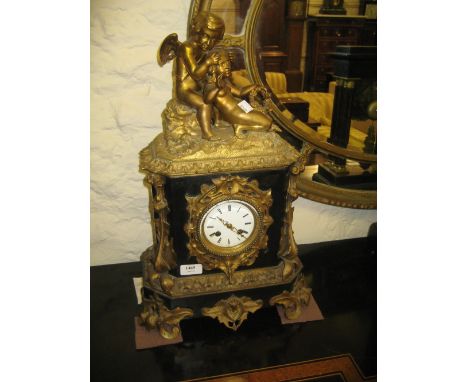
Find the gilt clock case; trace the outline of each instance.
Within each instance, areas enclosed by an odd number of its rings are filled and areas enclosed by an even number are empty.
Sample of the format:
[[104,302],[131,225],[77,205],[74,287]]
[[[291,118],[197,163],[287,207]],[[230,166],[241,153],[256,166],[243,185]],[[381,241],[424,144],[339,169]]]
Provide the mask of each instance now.
[[[143,311],[140,315],[141,323],[151,329],[157,327],[164,338],[173,338],[180,332],[179,320],[203,316],[213,317],[235,331],[248,316],[264,306],[279,304],[284,305],[286,316],[297,318],[309,295],[301,274],[302,265],[298,257],[292,230],[293,202],[297,197],[295,182],[309,152],[299,152],[274,132],[250,133],[245,139],[232,136],[232,129],[220,129],[216,132],[221,138],[218,142],[196,140],[197,148],[181,146],[173,152],[164,135],[157,136],[140,154],[140,170],[146,174],[145,181],[148,187],[153,243],[141,256],[143,276]],[[230,203],[245,207],[250,214],[252,225],[241,226],[226,215],[218,215],[217,224],[218,232],[206,231],[209,227],[203,223],[219,207],[228,209]],[[216,240],[205,240],[214,234],[239,239],[239,245],[217,245]],[[197,273],[187,273],[188,268],[197,268]]]

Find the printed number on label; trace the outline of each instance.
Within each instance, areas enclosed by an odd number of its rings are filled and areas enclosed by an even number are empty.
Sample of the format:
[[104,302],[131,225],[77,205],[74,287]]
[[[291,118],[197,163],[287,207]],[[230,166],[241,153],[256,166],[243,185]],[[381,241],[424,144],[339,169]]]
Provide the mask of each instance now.
[[202,274],[203,270],[202,265],[200,264],[189,264],[187,265],[181,265],[180,268],[180,275],[185,276],[185,275],[189,275]]

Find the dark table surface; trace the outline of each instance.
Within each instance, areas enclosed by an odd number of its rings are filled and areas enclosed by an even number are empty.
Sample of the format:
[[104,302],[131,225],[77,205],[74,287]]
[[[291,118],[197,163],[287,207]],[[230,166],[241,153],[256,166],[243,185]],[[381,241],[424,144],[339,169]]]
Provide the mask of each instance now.
[[377,346],[376,311],[376,247],[375,239],[362,238],[315,244],[299,245],[299,253],[304,265],[304,273],[325,319],[302,324],[282,325],[275,308],[271,307],[262,309],[249,317],[235,333],[209,317],[182,321],[181,326],[184,342],[152,349],[135,350],[134,318],[140,311],[136,298],[132,277],[141,277],[140,262],[91,267],[91,381],[177,381],[249,370],[345,354],[351,355],[365,377],[377,374],[376,350]]

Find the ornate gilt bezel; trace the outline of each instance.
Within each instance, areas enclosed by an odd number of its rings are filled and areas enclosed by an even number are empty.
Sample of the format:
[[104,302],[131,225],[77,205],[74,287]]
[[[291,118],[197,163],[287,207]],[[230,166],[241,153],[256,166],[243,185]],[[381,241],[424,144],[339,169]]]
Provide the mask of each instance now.
[[[248,200],[244,197],[239,197],[233,198],[230,196],[223,196],[215,199],[209,203],[201,213],[201,216],[198,222],[197,231],[197,238],[209,253],[216,256],[225,256],[230,257],[239,255],[243,252],[249,251],[258,241],[262,235],[263,231],[263,214],[260,209],[260,207],[253,203],[252,200]],[[247,207],[252,212],[254,219],[254,226],[251,234],[245,242],[233,247],[224,247],[218,246],[210,242],[206,237],[205,233],[202,228],[206,214],[214,207],[220,203],[225,202],[226,201],[235,201],[247,203]]]
[[[269,209],[272,204],[271,190],[264,191],[260,189],[257,181],[243,177],[230,175],[212,179],[212,184],[205,184],[201,186],[201,193],[196,196],[186,196],[189,219],[184,228],[189,238],[188,248],[190,256],[196,257],[198,262],[207,270],[220,269],[232,280],[233,273],[238,267],[243,265],[248,266],[253,264],[258,255],[259,251],[267,247],[268,240],[267,231],[273,220],[269,214]],[[250,204],[256,213],[256,230],[243,245],[229,248],[222,248],[210,245],[202,238],[200,227],[203,217],[214,205],[227,200],[239,200]]]

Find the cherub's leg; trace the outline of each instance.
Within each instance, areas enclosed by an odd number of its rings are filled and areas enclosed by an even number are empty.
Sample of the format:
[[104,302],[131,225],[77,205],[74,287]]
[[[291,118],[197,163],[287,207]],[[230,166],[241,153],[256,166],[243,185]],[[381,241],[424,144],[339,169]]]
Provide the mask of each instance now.
[[245,135],[242,133],[245,131],[264,131],[266,130],[264,126],[258,125],[248,125],[238,124],[234,124],[233,127],[234,127],[234,131],[236,136],[241,139],[245,138]]
[[245,138],[245,137],[242,132],[245,130],[247,130],[247,126],[245,125],[235,124],[233,125],[235,136],[236,136],[241,139]]
[[202,138],[209,140],[213,140],[220,139],[213,135],[211,128],[212,105],[205,104],[202,97],[194,91],[185,89],[184,91],[178,91],[177,95],[179,100],[197,109],[197,113],[196,117],[201,129]]
[[214,136],[211,129],[211,123],[212,109],[213,109],[211,105],[204,104],[198,108],[197,113],[197,119],[200,125],[202,134],[202,138],[209,140],[218,140],[219,138]]
[[236,123],[233,124],[235,135],[240,138],[243,138],[242,131],[267,131],[271,130],[272,124],[272,120],[268,117],[260,113],[256,112],[250,112],[252,113],[238,115],[236,119]]
[[217,127],[221,126],[220,125],[220,121],[221,121],[219,110],[217,108],[213,108],[213,125]]

